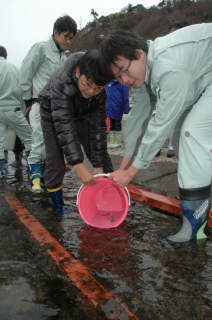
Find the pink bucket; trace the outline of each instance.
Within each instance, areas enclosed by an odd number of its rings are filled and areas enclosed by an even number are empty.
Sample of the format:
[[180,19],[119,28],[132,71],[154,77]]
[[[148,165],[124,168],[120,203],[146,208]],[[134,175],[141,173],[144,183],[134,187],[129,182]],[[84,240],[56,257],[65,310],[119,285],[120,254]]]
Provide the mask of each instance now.
[[[81,186],[78,193],[77,202],[79,212],[82,219],[86,224],[94,227],[101,228],[105,228],[105,229],[118,227],[122,223],[126,217],[128,212],[130,200],[129,193],[126,187],[124,191],[124,189],[119,187],[112,181],[103,178],[99,178],[97,185],[93,186]],[[110,175],[100,174],[93,177],[106,176]]]

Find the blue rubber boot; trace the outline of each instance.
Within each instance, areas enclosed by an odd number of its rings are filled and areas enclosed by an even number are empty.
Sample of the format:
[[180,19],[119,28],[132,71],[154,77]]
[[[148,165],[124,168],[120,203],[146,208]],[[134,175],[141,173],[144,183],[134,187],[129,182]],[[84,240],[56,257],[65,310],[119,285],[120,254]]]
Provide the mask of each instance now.
[[1,160],[3,161],[0,161],[0,178],[2,179],[6,177],[6,170],[5,161]]
[[62,216],[71,214],[71,213],[68,208],[64,205],[63,198],[62,185],[59,189],[55,189],[55,191],[52,190],[48,190],[53,204],[56,208],[57,209],[57,213]]
[[[175,242],[186,242],[190,240],[202,240],[207,238],[211,236],[210,230],[208,225],[209,213],[210,201],[211,203],[210,194],[210,185],[208,191],[208,187],[198,188],[200,192],[198,195],[197,189],[191,189],[194,190],[194,198],[202,198],[204,193],[204,196],[208,196],[207,198],[195,200],[182,200],[181,202],[183,213],[183,225],[180,231],[176,234],[172,236],[168,237],[168,240]],[[190,199],[189,193],[185,196]],[[206,189],[203,194],[201,189]],[[182,194],[182,188],[181,191]]]
[[44,165],[44,163],[38,163],[34,164],[31,164],[29,165],[30,169],[29,173],[30,179],[30,188],[32,192],[39,193],[44,192],[44,191],[41,187],[40,182],[43,169]]
[[135,201],[130,199],[130,207],[132,207],[136,205],[136,202]]

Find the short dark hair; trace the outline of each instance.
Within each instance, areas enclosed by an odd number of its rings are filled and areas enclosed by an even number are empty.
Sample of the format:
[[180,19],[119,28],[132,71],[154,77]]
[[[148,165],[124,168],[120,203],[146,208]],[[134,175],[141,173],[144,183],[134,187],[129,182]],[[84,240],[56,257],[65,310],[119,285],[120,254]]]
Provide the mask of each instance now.
[[148,48],[147,41],[141,38],[138,34],[126,31],[117,31],[109,36],[100,43],[100,63],[102,70],[106,76],[112,79],[114,78],[110,70],[110,65],[112,64],[116,66],[116,60],[118,60],[118,56],[124,57],[130,60],[138,60],[139,56],[136,50],[141,49],[146,53],[148,53]]
[[177,30],[183,28],[183,26],[180,22],[176,22],[169,25],[169,34],[171,30],[172,29]]
[[187,21],[182,21],[181,23],[182,27],[190,26],[190,23]]
[[53,33],[52,37],[54,37],[54,30],[56,30],[59,35],[63,32],[66,31],[68,31],[76,35],[77,31],[77,25],[75,21],[70,16],[66,15],[57,19],[54,24],[53,29]]
[[0,46],[0,57],[4,57],[6,60],[7,56],[7,52],[5,48],[6,47]]
[[100,86],[104,86],[111,80],[106,77],[105,77],[101,71],[99,61],[99,50],[93,49],[88,51],[82,56],[82,57],[79,62],[79,65],[80,75],[85,75],[87,79],[92,79],[94,83]]

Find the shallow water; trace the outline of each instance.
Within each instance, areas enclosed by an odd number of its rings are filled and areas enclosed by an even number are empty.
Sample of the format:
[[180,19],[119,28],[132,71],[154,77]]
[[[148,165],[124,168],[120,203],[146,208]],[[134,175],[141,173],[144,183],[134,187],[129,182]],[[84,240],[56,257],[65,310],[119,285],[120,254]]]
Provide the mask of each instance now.
[[0,199],[0,244],[0,320],[7,320],[76,319],[107,319],[110,315],[110,308],[107,304],[101,307],[102,312],[93,315],[93,311],[90,305],[86,303],[81,293],[54,264],[47,254],[45,246],[41,247],[26,228],[18,219],[2,195],[13,194],[55,239],[79,262],[89,269],[89,273],[103,286],[117,297],[139,320],[146,319],[212,320],[212,240],[198,243],[192,243],[186,246],[171,246],[166,240],[168,235],[176,233],[181,227],[181,220],[172,216],[166,215],[142,204],[137,203],[135,207],[130,208],[127,217],[122,225],[114,229],[99,229],[88,226],[81,220],[76,207],[76,195],[81,184],[72,170],[67,174],[64,183],[64,201],[71,211],[71,216],[59,217],[50,202],[47,192],[40,195],[32,195],[29,189],[29,183],[26,166],[20,170],[16,170],[9,166],[7,181],[0,181],[1,194]]

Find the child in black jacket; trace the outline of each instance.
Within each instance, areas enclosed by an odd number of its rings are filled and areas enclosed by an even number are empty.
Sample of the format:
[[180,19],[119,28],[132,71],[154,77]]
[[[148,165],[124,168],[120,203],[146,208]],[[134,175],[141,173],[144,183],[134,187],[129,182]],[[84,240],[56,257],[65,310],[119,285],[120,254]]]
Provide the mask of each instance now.
[[53,203],[57,208],[58,213],[63,214],[68,210],[64,205],[62,195],[62,184],[66,168],[64,161],[64,154],[68,163],[73,166],[83,184],[91,186],[98,183],[83,163],[83,154],[81,144],[94,169],[93,174],[113,172],[113,166],[110,158],[107,152],[107,143],[106,120],[107,116],[106,107],[106,98],[107,96],[105,86],[110,79],[106,79],[100,71],[98,62],[99,54],[98,50],[91,50],[85,53],[81,52],[71,54],[67,59],[64,65],[56,70],[52,75],[44,89],[40,92],[39,99],[41,111],[42,126],[46,151],[46,173],[45,184],[50,194]]

